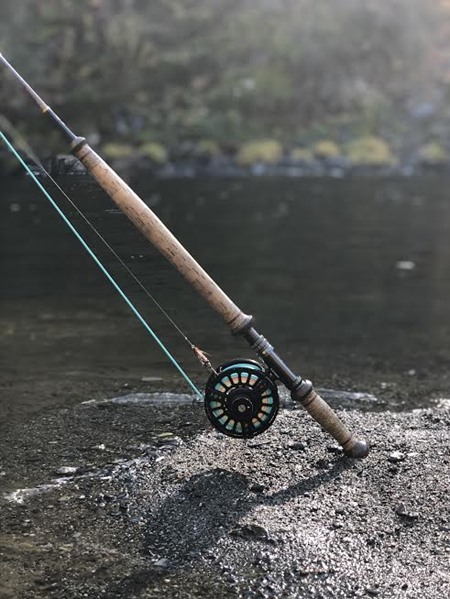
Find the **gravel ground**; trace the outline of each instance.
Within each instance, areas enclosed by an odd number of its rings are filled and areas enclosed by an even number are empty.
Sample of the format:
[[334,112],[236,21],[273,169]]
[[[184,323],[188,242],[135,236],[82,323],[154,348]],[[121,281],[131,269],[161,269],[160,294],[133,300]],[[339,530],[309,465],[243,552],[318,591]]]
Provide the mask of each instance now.
[[350,428],[361,431],[372,443],[371,455],[363,461],[348,460],[302,409],[283,409],[268,433],[249,441],[235,441],[207,429],[201,406],[177,403],[175,396],[166,395],[167,408],[156,402],[95,402],[68,409],[51,411],[22,425],[3,426],[0,447],[1,520],[0,527],[0,595],[1,599],[156,598],[338,598],[363,597],[441,599],[450,595],[449,427],[450,413],[447,407],[405,413],[340,411]]

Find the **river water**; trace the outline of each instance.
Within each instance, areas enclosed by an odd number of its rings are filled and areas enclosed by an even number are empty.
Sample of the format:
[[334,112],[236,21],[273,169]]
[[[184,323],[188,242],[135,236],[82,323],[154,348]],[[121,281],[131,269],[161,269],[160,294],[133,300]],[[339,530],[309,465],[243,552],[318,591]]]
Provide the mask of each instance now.
[[[450,323],[450,195],[446,179],[280,179],[272,178],[155,180],[141,176],[129,182],[240,307],[255,316],[257,326],[293,368],[322,387],[374,393],[385,407],[399,409],[424,406],[449,395]],[[119,388],[188,390],[152,340],[50,206],[28,176],[1,179],[0,226],[0,420],[65,403],[65,394],[74,402],[84,399],[81,382],[91,380],[90,393],[94,387],[109,389],[108,380]],[[193,342],[209,353],[214,364],[239,357],[253,357],[242,341],[231,336],[219,318],[115,208],[110,200],[86,177],[64,177],[58,181]],[[56,190],[55,196],[154,328],[199,386],[206,378],[186,344]],[[67,385],[52,391],[51,380],[65,380]]]

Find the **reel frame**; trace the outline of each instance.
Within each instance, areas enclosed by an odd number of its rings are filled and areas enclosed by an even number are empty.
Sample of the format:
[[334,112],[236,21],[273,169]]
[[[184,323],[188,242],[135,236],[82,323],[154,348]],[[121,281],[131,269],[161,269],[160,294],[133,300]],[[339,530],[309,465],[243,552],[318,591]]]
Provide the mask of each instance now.
[[204,405],[206,414],[213,427],[225,435],[236,438],[249,439],[266,431],[274,421],[279,409],[279,397],[276,380],[276,375],[268,368],[256,360],[238,359],[226,363],[220,366],[217,371],[212,373],[206,383]]

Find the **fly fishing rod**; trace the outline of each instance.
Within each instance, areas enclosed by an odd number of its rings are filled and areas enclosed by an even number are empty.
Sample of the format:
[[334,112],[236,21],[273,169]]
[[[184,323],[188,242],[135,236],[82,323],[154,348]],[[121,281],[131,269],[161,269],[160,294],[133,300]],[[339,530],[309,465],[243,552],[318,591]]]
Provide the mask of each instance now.
[[253,327],[253,317],[244,313],[224,292],[195,260],[156,215],[98,154],[89,146],[85,138],[75,135],[4,57],[0,53],[0,61],[23,87],[49,121],[58,129],[69,144],[71,152],[86,168],[123,213],[131,220],[136,227],[155,247],[184,277],[222,318],[233,334],[244,338],[262,361],[245,359],[233,360],[214,370],[207,381],[204,400],[207,417],[215,428],[229,436],[239,438],[250,438],[267,430],[276,417],[279,407],[278,382],[284,384],[295,402],[300,402],[311,416],[342,446],[345,455],[354,458],[364,458],[369,452],[369,443],[352,434],[331,408],[315,391],[311,382],[292,372],[264,336]]

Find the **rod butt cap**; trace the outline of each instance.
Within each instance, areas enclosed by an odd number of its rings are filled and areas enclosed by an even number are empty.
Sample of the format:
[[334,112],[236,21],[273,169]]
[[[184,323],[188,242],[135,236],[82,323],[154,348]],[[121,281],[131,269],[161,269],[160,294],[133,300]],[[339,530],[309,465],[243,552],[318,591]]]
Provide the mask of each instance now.
[[365,458],[369,454],[370,448],[369,444],[367,441],[360,439],[352,439],[352,443],[348,447],[344,447],[344,454],[348,457],[355,459],[360,459]]

